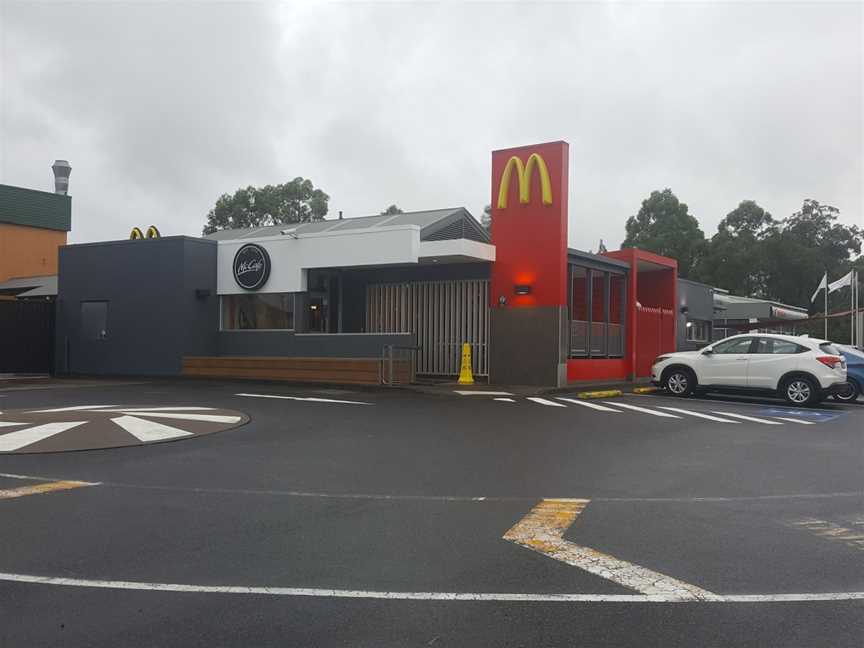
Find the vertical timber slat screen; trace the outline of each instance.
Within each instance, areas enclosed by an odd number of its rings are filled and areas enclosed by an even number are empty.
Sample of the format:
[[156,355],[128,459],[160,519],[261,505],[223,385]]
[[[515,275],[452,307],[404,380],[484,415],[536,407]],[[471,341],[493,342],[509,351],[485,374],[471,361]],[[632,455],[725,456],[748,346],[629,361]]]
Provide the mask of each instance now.
[[420,349],[417,354],[417,374],[434,376],[453,376],[459,373],[461,358],[461,345],[466,342],[472,347],[472,370],[476,376],[489,376],[489,337],[488,280],[454,280],[368,285],[366,293],[366,333],[415,333]]

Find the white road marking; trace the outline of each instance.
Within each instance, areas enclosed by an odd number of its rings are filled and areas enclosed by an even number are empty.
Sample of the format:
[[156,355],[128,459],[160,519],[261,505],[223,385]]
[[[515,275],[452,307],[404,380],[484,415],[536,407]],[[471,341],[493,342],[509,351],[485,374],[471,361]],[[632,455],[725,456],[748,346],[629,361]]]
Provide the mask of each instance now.
[[97,483],[73,481],[55,481],[53,482],[44,483],[33,485],[25,486],[13,489],[8,489],[0,490],[0,500],[17,498],[78,488],[98,485]]
[[114,413],[128,413],[149,418],[162,418],[223,423],[235,423],[243,419],[239,416],[224,415],[202,414],[178,413],[124,410],[102,410]]
[[26,425],[29,423],[15,422],[0,422],[0,427],[8,427],[22,425]]
[[513,403],[516,402],[515,399],[506,397],[497,397],[493,399],[494,401],[505,402]]
[[740,419],[763,424],[772,425],[782,425],[782,423],[775,421],[759,418],[744,415],[735,413],[718,411],[714,411],[713,413],[723,416],[728,416]]
[[620,413],[620,410],[615,409],[583,400],[581,400],[563,397],[557,397],[557,399],[566,402],[601,411]]
[[809,421],[801,420],[801,419],[782,417],[776,416],[776,419],[788,422],[799,424],[808,425],[812,425],[816,423]]
[[80,405],[78,406],[74,406],[58,408],[38,410],[33,410],[27,413],[47,413],[73,411],[88,410],[98,410],[105,408],[119,407],[119,405]]
[[519,593],[387,591],[338,589],[326,588],[302,588],[258,586],[203,585],[172,583],[87,579],[0,572],[0,581],[44,585],[123,590],[243,595],[400,600],[449,601],[544,602],[616,602],[639,603],[755,603],[864,600],[864,592],[838,592],[777,594],[717,595],[709,601],[678,598],[671,594],[651,595],[632,594],[530,593]]
[[682,417],[671,414],[637,406],[616,402],[612,402],[604,401],[610,405],[614,405],[628,409],[660,417],[664,417],[680,419]]
[[663,406],[657,406],[662,409],[701,418],[718,422],[734,424],[739,422],[714,416],[698,412],[673,407]]
[[512,396],[513,394],[509,392],[503,391],[496,391],[454,390],[454,393],[464,396],[478,395],[491,396]]
[[546,406],[559,407],[566,408],[566,405],[549,400],[544,398],[538,397],[527,397],[527,400]]
[[83,425],[87,421],[79,421],[75,422],[57,422],[44,424],[0,435],[0,451],[14,451],[55,435],[80,425]]
[[128,415],[123,416],[110,419],[118,425],[141,441],[146,442],[162,440],[186,436],[190,436],[191,433],[181,429],[155,422]]
[[544,499],[504,534],[504,539],[551,558],[578,568],[645,595],[663,596],[681,600],[714,600],[718,595],[693,585],[666,575],[564,539],[563,535],[589,503],[588,499]]
[[334,399],[330,399],[315,397],[301,397],[278,395],[259,394],[247,393],[237,393],[236,396],[246,397],[261,398],[281,399],[297,401],[320,402],[325,403],[348,404],[365,405],[373,405],[373,403],[356,401]]
[[[180,407],[137,407],[121,408],[123,412],[139,412],[162,411],[211,411],[217,408],[194,406],[182,406]],[[114,408],[118,406],[110,406]],[[110,410],[102,410],[105,411],[112,411]]]

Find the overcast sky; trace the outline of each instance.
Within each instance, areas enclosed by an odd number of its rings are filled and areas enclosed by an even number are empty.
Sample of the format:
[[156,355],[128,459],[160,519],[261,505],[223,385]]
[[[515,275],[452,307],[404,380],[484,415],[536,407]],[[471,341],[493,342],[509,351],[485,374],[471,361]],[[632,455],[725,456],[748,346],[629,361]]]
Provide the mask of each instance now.
[[571,144],[570,245],[595,251],[601,236],[611,250],[623,241],[625,222],[651,190],[671,187],[711,236],[721,218],[744,199],[754,199],[778,218],[789,215],[808,197],[838,206],[846,223],[864,223],[864,141],[862,91],[864,83],[864,12],[861,3],[647,3],[495,4],[124,2],[0,2],[0,183],[52,190],[51,162],[58,157],[70,160],[74,242],[125,238],[132,227],[156,224],[164,234],[199,234],[216,197],[242,186],[284,182],[300,174],[331,195],[329,217],[369,215],[396,203],[406,211],[464,205],[478,218],[490,198],[490,150],[564,138]]

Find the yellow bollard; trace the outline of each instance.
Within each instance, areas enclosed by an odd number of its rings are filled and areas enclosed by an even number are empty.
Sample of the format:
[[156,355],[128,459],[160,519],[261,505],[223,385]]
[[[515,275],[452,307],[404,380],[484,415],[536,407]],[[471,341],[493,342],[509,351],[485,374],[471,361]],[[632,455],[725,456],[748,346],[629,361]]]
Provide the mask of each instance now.
[[464,342],[462,349],[462,356],[460,373],[458,381],[458,384],[463,385],[473,385],[474,383],[472,370],[471,349],[470,344]]

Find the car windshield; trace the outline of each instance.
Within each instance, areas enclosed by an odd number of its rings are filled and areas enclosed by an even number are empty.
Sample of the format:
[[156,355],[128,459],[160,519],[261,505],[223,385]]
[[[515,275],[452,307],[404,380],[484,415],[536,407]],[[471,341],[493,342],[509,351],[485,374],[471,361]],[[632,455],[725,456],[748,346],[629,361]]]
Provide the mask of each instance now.
[[841,355],[841,353],[837,346],[831,343],[826,342],[819,345],[820,350],[826,353],[834,355]]
[[851,356],[859,360],[864,360],[864,353],[860,350],[850,346],[843,345],[837,347],[842,354],[847,356]]

